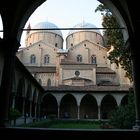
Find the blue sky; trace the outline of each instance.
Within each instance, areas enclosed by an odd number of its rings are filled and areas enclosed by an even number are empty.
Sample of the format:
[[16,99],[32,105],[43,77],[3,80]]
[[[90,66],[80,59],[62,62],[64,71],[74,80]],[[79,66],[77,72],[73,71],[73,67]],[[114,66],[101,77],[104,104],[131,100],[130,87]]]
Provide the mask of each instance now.
[[[100,3],[96,0],[47,0],[47,1],[37,8],[28,20],[25,26],[26,29],[28,25],[30,22],[31,27],[32,27],[39,22],[43,22],[46,21],[51,22],[55,24],[59,27],[61,28],[68,27],[72,27],[75,25],[84,21],[84,22],[88,22],[93,24],[97,27],[102,27],[101,23],[102,21],[102,16],[100,12],[94,12],[96,8]],[[24,31],[22,37],[21,41],[21,45],[24,46],[25,34],[25,32]],[[69,31],[62,31],[64,40]]]

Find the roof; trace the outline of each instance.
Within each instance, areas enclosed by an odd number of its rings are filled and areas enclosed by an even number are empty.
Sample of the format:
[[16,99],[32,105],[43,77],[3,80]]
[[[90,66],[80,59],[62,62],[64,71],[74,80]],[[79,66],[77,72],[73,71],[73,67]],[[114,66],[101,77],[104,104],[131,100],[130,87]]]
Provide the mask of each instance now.
[[[59,30],[59,28],[54,24],[50,22],[46,21],[44,22],[40,22],[34,26],[33,26],[32,30],[33,29],[30,33],[30,34],[38,32],[42,31],[40,32],[47,32],[54,33],[61,36],[62,37],[63,36],[61,30]],[[33,30],[36,29],[38,30]]]
[[71,78],[65,79],[63,80],[80,80],[91,81],[90,79],[80,77],[76,76]]
[[32,73],[42,72],[43,73],[50,73],[48,72],[55,73],[56,71],[56,67],[54,66],[40,66],[42,67],[38,66],[26,66],[27,69]]
[[116,74],[114,73],[116,72],[111,69],[107,67],[97,67],[96,69],[96,73],[99,74]]
[[99,86],[95,85],[87,86],[73,86],[65,85],[61,85],[57,87],[50,87],[52,86],[48,87],[44,87],[44,88],[47,92],[51,91],[50,92],[52,91],[53,92],[57,91],[56,92],[60,91],[61,92],[65,92],[69,91],[72,92],[70,91],[83,92],[88,92],[86,91],[91,92],[89,91],[93,92],[97,91],[95,92],[128,92],[128,91],[130,87],[130,85],[120,85],[104,86]]
[[[80,28],[80,30],[71,30],[69,31],[68,35],[72,34],[80,31],[84,31],[84,30],[81,30],[81,28],[87,28],[88,29],[89,28],[90,30],[88,30],[88,31],[95,32],[99,34],[101,34],[101,33],[94,24],[88,23],[87,22],[83,22],[75,25],[73,28]],[[87,31],[87,30],[86,31]]]

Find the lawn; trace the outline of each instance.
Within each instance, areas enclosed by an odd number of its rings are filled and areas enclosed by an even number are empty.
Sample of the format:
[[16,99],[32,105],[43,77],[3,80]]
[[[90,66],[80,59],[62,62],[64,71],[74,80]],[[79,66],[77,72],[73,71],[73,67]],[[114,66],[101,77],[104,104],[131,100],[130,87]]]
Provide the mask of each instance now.
[[44,128],[63,128],[67,129],[65,128],[74,129],[98,129],[102,128],[103,124],[103,122],[97,121],[90,121],[74,120],[45,120],[37,122],[21,125],[19,126],[24,127],[29,127]]

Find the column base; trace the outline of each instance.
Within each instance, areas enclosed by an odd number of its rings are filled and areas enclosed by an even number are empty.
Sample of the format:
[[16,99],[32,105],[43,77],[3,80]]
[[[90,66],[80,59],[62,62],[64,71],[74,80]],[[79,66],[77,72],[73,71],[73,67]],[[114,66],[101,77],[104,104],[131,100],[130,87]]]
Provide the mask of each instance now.
[[140,130],[140,120],[136,120],[136,124],[133,126],[133,130]]

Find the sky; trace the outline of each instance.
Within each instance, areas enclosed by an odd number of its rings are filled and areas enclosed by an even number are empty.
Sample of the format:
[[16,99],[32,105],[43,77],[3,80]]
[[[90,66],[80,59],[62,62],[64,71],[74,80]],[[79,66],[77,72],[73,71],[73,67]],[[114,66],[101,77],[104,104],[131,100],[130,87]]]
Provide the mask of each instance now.
[[[86,22],[94,24],[96,27],[100,28],[102,27],[101,22],[102,24],[102,16],[100,12],[96,12],[95,14],[95,10],[100,3],[96,0],[47,0],[47,1],[42,4],[42,5],[38,7],[30,17],[27,22],[24,28],[27,28],[30,22],[31,27],[32,27],[38,23],[40,22],[44,22],[44,21],[53,23],[60,28],[65,28],[72,27],[77,24],[82,22]],[[26,32],[24,30],[21,39],[21,46],[24,47],[25,45],[25,36]],[[63,30],[62,32],[64,40],[67,35],[69,31],[68,30]],[[1,31],[1,27],[0,29]]]

